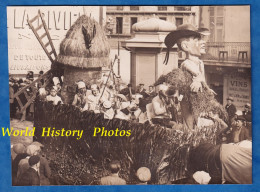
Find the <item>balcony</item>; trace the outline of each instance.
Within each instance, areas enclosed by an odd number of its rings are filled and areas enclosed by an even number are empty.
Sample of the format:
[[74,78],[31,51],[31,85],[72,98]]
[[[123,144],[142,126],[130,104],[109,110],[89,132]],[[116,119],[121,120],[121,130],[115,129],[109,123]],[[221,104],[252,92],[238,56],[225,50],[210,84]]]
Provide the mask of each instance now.
[[226,65],[238,65],[238,64],[250,67],[251,63],[251,54],[250,43],[248,42],[208,42],[206,46],[206,52],[208,53],[201,58],[205,61],[208,61],[208,63],[220,63],[222,66],[224,62],[225,64]]

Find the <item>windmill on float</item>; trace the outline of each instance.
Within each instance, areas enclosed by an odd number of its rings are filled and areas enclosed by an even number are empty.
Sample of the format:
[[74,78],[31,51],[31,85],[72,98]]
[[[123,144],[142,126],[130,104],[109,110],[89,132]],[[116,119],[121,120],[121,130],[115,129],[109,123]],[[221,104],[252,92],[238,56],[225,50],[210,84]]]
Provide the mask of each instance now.
[[[27,21],[30,27],[52,64],[51,69],[30,84],[19,91],[13,96],[17,100],[22,113],[33,102],[37,95],[38,90],[36,88],[36,84],[40,82],[44,82],[43,87],[46,87],[51,81],[54,76],[60,77],[64,76],[61,94],[63,101],[67,104],[71,103],[76,91],[76,86],[75,82],[82,80],[87,84],[97,83],[101,79],[102,73],[102,68],[110,66],[112,71],[112,65],[109,58],[110,51],[110,47],[103,29],[95,20],[85,15],[80,16],[74,24],[70,28],[60,45],[60,53],[57,55],[50,35],[42,14],[40,9],[35,17]],[[27,99],[26,103],[22,103],[20,97],[23,93]],[[29,87],[33,93],[30,97],[26,91]]]

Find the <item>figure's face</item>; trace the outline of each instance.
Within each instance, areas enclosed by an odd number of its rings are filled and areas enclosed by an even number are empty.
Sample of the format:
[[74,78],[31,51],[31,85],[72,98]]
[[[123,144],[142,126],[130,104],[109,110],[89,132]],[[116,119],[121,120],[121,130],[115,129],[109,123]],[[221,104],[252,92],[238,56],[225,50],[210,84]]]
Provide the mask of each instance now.
[[98,90],[92,90],[92,94],[95,96],[97,96],[98,92]]
[[230,105],[232,104],[232,101],[231,100],[227,100],[227,104]]
[[53,89],[50,91],[50,95],[54,97],[56,96],[57,92],[57,91]]
[[189,37],[189,38],[183,41],[182,44],[182,48],[186,53],[187,51],[190,55],[197,56],[201,56],[201,48],[200,41],[198,37]]
[[152,92],[153,91],[153,87],[149,87],[149,91]]
[[236,120],[236,125],[237,127],[241,127],[243,124],[244,123],[240,120]]
[[206,54],[206,40],[203,38],[202,37],[199,41],[200,47],[200,54]]

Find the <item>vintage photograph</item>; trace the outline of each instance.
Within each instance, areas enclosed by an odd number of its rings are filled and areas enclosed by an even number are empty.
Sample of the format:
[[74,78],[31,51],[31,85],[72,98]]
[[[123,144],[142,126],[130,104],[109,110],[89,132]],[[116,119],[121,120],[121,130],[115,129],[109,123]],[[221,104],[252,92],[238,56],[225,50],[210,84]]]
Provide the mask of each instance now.
[[3,130],[3,135],[9,135],[11,140],[12,178],[12,186],[77,185],[129,185],[164,184],[170,185],[185,184],[252,184],[252,144],[250,18],[250,6],[172,6],[7,6],[7,13],[10,121],[10,127]]

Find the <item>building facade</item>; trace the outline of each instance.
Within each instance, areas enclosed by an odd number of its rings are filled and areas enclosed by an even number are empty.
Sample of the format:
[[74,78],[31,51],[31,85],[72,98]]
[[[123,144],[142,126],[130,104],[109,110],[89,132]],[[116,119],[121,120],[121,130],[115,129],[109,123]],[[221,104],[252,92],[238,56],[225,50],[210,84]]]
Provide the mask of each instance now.
[[121,42],[130,39],[134,36],[134,32],[132,29],[133,24],[146,20],[153,18],[157,18],[172,23],[178,27],[180,25],[185,23],[189,23],[194,25],[198,27],[199,23],[199,6],[106,6],[106,27],[109,40],[111,47],[111,57],[116,54],[120,56],[120,63],[115,65],[114,69],[122,78],[126,83],[130,82],[130,77],[131,65],[130,63],[131,59],[130,52],[126,50],[121,46]]
[[209,28],[211,33],[207,46],[207,54],[203,56],[207,82],[210,86],[210,87],[216,91],[218,95],[216,97],[220,103],[226,104],[226,99],[230,96],[234,98],[234,102],[238,109],[243,110],[245,103],[251,103],[251,62],[250,39],[250,6],[200,6],[200,13],[199,26]]

